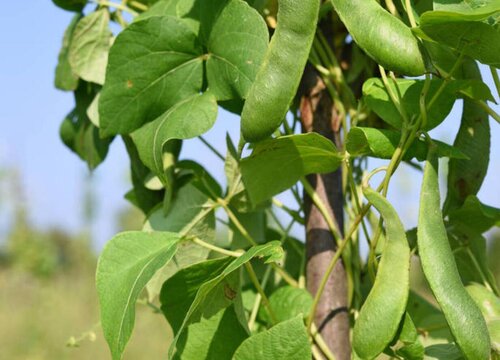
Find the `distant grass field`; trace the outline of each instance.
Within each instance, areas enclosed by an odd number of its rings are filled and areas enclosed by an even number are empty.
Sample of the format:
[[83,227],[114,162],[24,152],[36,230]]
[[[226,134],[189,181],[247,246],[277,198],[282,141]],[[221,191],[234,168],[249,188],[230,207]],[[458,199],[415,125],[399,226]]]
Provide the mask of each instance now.
[[[77,276],[61,275],[45,280],[40,280],[14,270],[0,270],[0,359],[11,360],[102,360],[110,359],[110,355],[98,324],[98,308],[93,273],[81,274]],[[168,325],[161,315],[153,313],[151,309],[138,304],[135,329],[124,356],[128,360],[146,359],[150,360],[165,359],[171,333]],[[95,341],[91,341],[87,338],[83,339],[76,348],[67,347],[66,343],[71,336],[78,338],[88,330],[95,330]]]

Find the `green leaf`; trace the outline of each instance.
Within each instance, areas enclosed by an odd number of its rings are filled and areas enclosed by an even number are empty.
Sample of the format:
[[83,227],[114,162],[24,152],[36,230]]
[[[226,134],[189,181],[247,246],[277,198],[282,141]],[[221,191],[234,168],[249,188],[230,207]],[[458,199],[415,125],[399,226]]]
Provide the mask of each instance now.
[[431,11],[423,14],[420,18],[420,25],[416,32],[418,36],[422,35],[472,57],[485,64],[500,67],[500,32],[493,27],[485,23],[477,21],[466,21],[462,20],[464,16],[446,12],[438,11]]
[[111,350],[113,359],[120,359],[132,332],[135,320],[135,304],[141,291],[155,273],[159,269],[174,256],[180,238],[178,234],[166,232],[160,233],[132,232],[125,232],[115,236],[105,247],[99,259],[96,275],[96,282],[100,305],[102,330]]
[[487,265],[487,247],[486,240],[482,235],[469,230],[459,225],[448,230],[448,236],[455,260],[463,283],[468,284],[472,282],[482,282],[489,278],[492,284],[496,282]]
[[400,328],[396,337],[397,343],[394,347],[395,353],[405,359],[412,360],[420,360],[424,358],[424,354],[425,350],[418,338],[418,334],[415,326],[409,314],[405,312],[405,315],[400,326]]
[[90,170],[95,169],[106,157],[112,138],[105,139],[101,139],[99,135],[99,129],[92,124],[87,115],[87,110],[96,94],[96,86],[80,80],[78,89],[74,92],[76,105],[63,121],[60,128],[60,136],[65,145],[78,155],[82,160],[86,162]]
[[70,65],[68,57],[70,47],[73,39],[73,35],[76,27],[78,23],[81,18],[81,14],[76,14],[72,19],[64,34],[62,46],[58,58],[58,63],[55,72],[55,87],[61,90],[69,91],[74,90],[78,87],[78,83],[79,77],[73,71]]
[[[372,128],[359,127],[352,127],[347,136],[346,145],[347,151],[353,156],[360,156],[365,155],[378,158],[387,159],[391,158],[399,143],[401,135],[399,131]],[[405,155],[403,160],[408,160],[415,158],[421,161],[426,159],[428,149],[428,145],[423,139],[416,139],[412,144]],[[437,146],[437,153],[439,157],[445,157],[463,159],[467,158],[460,150],[445,143],[436,140],[432,140]]]
[[326,173],[335,171],[341,164],[342,158],[335,146],[330,140],[316,133],[285,136],[260,142],[255,147],[250,157],[245,158],[241,162],[242,179],[251,201],[255,205],[264,201],[294,185],[301,177],[313,173]]
[[150,7],[145,11],[134,18],[135,22],[143,20],[155,16],[170,16],[177,17],[177,4],[182,0],[160,0]]
[[120,33],[110,51],[108,68],[106,75],[106,82],[103,88],[99,106],[101,128],[104,135],[110,135],[118,133],[129,133],[138,128],[145,123],[159,117],[163,113],[178,102],[197,94],[201,91],[203,79],[202,48],[191,29],[180,20],[169,16],[163,17],[153,17],[133,23]]
[[164,171],[163,150],[165,145],[172,139],[188,139],[201,135],[210,129],[213,125],[217,116],[217,104],[215,98],[211,93],[207,93],[195,95],[179,103],[172,107],[161,116],[132,133],[132,137],[137,147],[141,161],[147,166],[161,179],[165,185],[168,181]]
[[[215,2],[208,0],[187,1],[158,4],[158,12],[132,24],[119,35],[111,51],[106,83],[103,91],[101,115],[102,128],[105,135],[131,132],[147,122],[159,116],[176,103],[200,92],[206,85],[218,100],[228,100],[245,96],[253,80],[262,60],[268,45],[268,34],[266,25],[259,13],[241,0],[227,0]],[[166,15],[157,17],[164,10]]]
[[216,314],[207,319],[202,319],[197,323],[191,324],[181,336],[178,342],[177,347],[178,351],[174,355],[174,360],[197,360],[201,359],[208,360],[230,360],[238,346],[248,337],[248,333],[239,320],[234,305],[221,310]]
[[96,95],[88,107],[86,112],[87,116],[92,124],[96,127],[98,128],[99,126],[98,101],[99,103],[100,93],[97,93]]
[[[217,17],[211,29],[209,38],[206,44],[209,54],[207,62],[207,78],[210,91],[214,93],[218,100],[225,100],[245,98],[263,59],[268,46],[268,32],[267,27],[261,15],[242,0],[233,0],[228,2]],[[213,2],[204,0],[211,8]]]
[[52,0],[53,3],[59,7],[68,11],[81,12],[83,8],[87,2],[87,0]]
[[449,86],[451,91],[455,92],[457,97],[473,99],[478,100],[490,101],[495,102],[495,98],[493,96],[489,87],[483,81],[479,80],[471,79],[466,80],[458,80],[450,82]]
[[[490,158],[491,133],[488,113],[472,100],[464,99],[461,121],[460,126],[453,145],[458,148],[468,156],[470,160],[462,160],[458,159],[450,160],[448,167],[448,189],[446,198],[443,208],[446,214],[452,209],[462,206],[464,202],[469,195],[476,195],[480,189],[486,175]],[[475,79],[481,79],[481,75],[476,62],[470,59],[466,59],[462,66],[462,76]]]
[[[210,260],[195,264],[180,270],[171,277],[163,284],[160,295],[161,309],[176,335],[180,331],[184,320],[198,292],[203,284],[208,283],[220,275],[233,259],[225,257]],[[207,304],[207,317],[230,305],[234,299],[224,296],[224,285],[227,292],[234,293],[238,291],[237,286],[239,282],[234,283],[234,279],[230,278],[224,282],[223,287],[218,287],[212,292],[222,291],[222,295],[215,305]],[[205,310],[199,310],[198,321],[203,315]],[[216,296],[211,297],[216,298]]]
[[465,1],[443,0],[434,0],[434,9],[443,12],[447,12],[452,17],[456,17],[465,20],[482,20],[500,11],[500,0],[471,0]]
[[[180,233],[195,236],[209,243],[215,242],[215,215],[213,211],[206,213],[207,206],[210,205],[210,199],[193,185],[189,183],[177,191],[169,212],[165,215],[163,210],[160,206],[150,214],[147,219],[143,229],[145,231],[164,231]],[[162,269],[158,271],[147,285],[148,296],[151,301],[158,295],[164,282],[179,270],[206,259],[210,251],[207,249],[188,241],[179,244],[178,249],[174,257],[174,261],[167,263]]]
[[104,83],[106,67],[108,59],[108,55],[112,40],[112,34],[109,28],[110,15],[107,9],[101,9],[86,16],[79,21],[74,31],[68,55],[69,62],[74,73],[86,81],[102,85]]
[[425,359],[432,360],[430,359],[441,360],[462,360],[464,359],[462,354],[458,347],[454,344],[436,344],[425,348]]
[[[269,299],[270,308],[272,309],[278,323],[280,322],[286,321],[296,317],[301,314],[303,318],[308,315],[313,302],[313,299],[311,295],[306,289],[289,286],[283,286],[273,292]],[[269,324],[273,323],[265,306],[261,306],[259,315],[263,320]]]
[[242,343],[234,355],[234,360],[276,359],[299,360],[309,360],[312,356],[307,333],[301,315],[289,320],[278,324],[270,329],[255,335],[249,338]]
[[500,209],[482,204],[476,196],[470,195],[465,201],[462,207],[455,210],[450,211],[449,215],[450,223],[468,228],[478,233],[482,233],[488,230],[494,226],[500,226]]
[[[363,97],[367,105],[379,116],[387,123],[397,129],[401,129],[403,123],[403,119],[390,97],[381,79],[379,78],[369,78],[363,85]],[[400,98],[400,102],[408,117],[414,118],[420,115],[420,97],[425,81],[421,80],[397,79],[397,85],[392,81],[389,82],[389,86],[394,94]],[[425,129],[429,130],[439,125],[446,117],[452,109],[455,99],[447,86],[444,91],[440,94],[432,107],[427,111],[428,122]],[[426,98],[428,103],[433,98],[443,81],[439,79],[431,80],[431,84]]]
[[182,160],[176,163],[176,168],[178,171],[178,175],[179,181],[190,181],[192,184],[209,197],[215,200],[216,198],[223,197],[222,193],[222,189],[220,185],[213,177],[203,166],[196,162],[191,160]]
[[500,319],[496,319],[498,320],[493,320],[487,323],[488,329],[490,336],[492,349],[496,354],[500,354]]
[[487,322],[494,320],[500,319],[500,298],[498,297],[492,292],[482,285],[474,283],[467,286],[466,289],[469,294],[473,299],[480,309]]
[[410,291],[407,307],[407,312],[411,317],[417,329],[419,329],[424,332],[421,338],[424,345],[431,344],[437,342],[452,341],[452,336],[443,313],[434,305],[430,303],[422,297],[418,295],[413,291]]
[[[255,258],[263,258],[265,262],[274,262],[282,258],[283,254],[283,250],[280,245],[279,240],[261,245],[253,247],[227,265],[219,275],[203,283],[199,288],[188,310],[172,344],[169,352],[171,356],[179,337],[185,327],[194,322],[199,321],[200,317],[208,311],[213,311],[214,301],[211,294],[218,289],[226,278],[246,263]],[[234,287],[230,287],[231,292],[226,287],[222,290],[226,297],[234,298],[238,292]],[[164,295],[163,288],[161,297],[162,303],[162,309],[166,308],[165,302],[168,295]],[[175,276],[166,282],[164,286],[166,288],[169,281],[175,279]],[[221,308],[221,305],[218,305],[217,310]],[[171,325],[176,328],[176,324]],[[208,301],[209,297],[212,300]]]
[[[243,227],[248,233],[250,237],[259,243],[262,243],[266,241],[265,233],[267,221],[266,213],[262,210],[259,210],[251,212],[242,213],[232,209],[234,213]],[[242,249],[246,248],[250,245],[244,235],[238,230],[233,221],[229,220],[229,228],[230,232],[228,237],[231,242],[231,249]]]

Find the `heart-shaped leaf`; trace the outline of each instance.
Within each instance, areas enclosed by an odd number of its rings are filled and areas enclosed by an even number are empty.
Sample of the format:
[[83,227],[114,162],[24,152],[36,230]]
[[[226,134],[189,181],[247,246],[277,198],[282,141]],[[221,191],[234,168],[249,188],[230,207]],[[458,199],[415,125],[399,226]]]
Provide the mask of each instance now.
[[286,136],[259,142],[255,147],[251,155],[241,161],[241,171],[243,181],[251,201],[256,205],[285,190],[296,183],[301,177],[313,173],[326,173],[334,171],[340,166],[342,158],[332,141],[316,133]]
[[178,103],[152,122],[148,123],[131,134],[132,138],[136,144],[139,155],[144,164],[150,168],[166,185],[168,181],[164,172],[163,151],[164,146],[172,139],[188,139],[201,135],[210,129],[215,122],[217,115],[217,104],[215,98],[211,93],[198,94]]
[[112,34],[109,28],[110,15],[107,9],[102,9],[88,15],[80,20],[76,26],[69,49],[69,62],[74,73],[86,81],[102,85],[104,82],[109,50],[111,46]]
[[111,351],[114,360],[121,359],[125,347],[131,335],[135,320],[135,304],[140,293],[152,276],[174,256],[180,238],[178,234],[166,232],[152,232],[154,233],[132,231],[118,234],[106,245],[99,259],[96,275],[96,282],[100,305],[102,329]]

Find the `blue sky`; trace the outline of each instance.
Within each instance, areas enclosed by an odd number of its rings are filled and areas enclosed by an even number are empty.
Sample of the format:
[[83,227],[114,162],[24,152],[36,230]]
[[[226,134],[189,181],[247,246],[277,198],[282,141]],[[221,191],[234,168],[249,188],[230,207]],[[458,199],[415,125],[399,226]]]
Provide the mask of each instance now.
[[[25,201],[29,204],[30,217],[34,224],[41,227],[55,226],[72,231],[78,231],[82,225],[83,184],[87,171],[85,164],[66,148],[59,139],[59,125],[66,113],[73,108],[73,94],[59,91],[53,87],[53,74],[63,33],[73,14],[54,7],[50,0],[26,0],[21,3],[15,1],[5,2],[0,13],[0,112],[0,168],[17,168],[20,172]],[[99,209],[94,230],[95,239],[99,247],[115,233],[116,212],[128,205],[122,195],[129,189],[128,176],[128,163],[122,143],[116,139],[112,145],[107,160],[94,172],[95,186]],[[390,197],[400,211],[407,226],[413,226],[416,222],[416,209],[413,205],[418,198],[420,179],[412,169],[402,167],[403,176],[392,183]],[[196,139],[186,143],[183,149],[183,157],[194,159],[203,163],[223,183],[223,171],[221,162]],[[205,137],[221,151],[225,149],[225,131],[236,136],[239,126],[238,119],[222,111],[214,128]],[[499,174],[499,159],[492,155],[490,170],[480,195],[483,201],[491,205],[500,207]],[[459,121],[461,104],[457,105],[443,126],[433,133],[435,137],[451,143]],[[492,121],[492,154],[500,154],[500,125]],[[6,230],[9,220],[4,199],[0,198],[0,237]],[[483,71],[486,81],[491,84],[490,71]],[[373,161],[369,167],[380,165]],[[2,197],[11,195],[8,190]]]

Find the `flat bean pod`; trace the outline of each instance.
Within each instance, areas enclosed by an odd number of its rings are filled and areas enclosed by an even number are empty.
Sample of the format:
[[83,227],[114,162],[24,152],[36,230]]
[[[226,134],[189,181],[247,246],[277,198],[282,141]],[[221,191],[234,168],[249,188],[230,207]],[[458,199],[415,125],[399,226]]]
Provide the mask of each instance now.
[[425,276],[437,301],[440,306],[457,344],[467,360],[485,360],[489,358],[490,350],[490,342],[485,321],[480,310],[465,289],[461,280],[448,239],[440,207],[440,200],[438,178],[438,161],[435,150],[435,146],[431,146],[425,165],[421,192],[417,236],[418,251]]
[[241,117],[241,128],[244,139],[251,142],[259,141],[271,135],[279,126],[284,119],[297,90],[306,64],[315,34],[319,10],[320,0],[279,0],[279,5],[277,17],[277,26],[268,48],[262,64],[248,93]]
[[364,359],[372,359],[379,355],[394,338],[403,317],[407,303],[409,290],[410,250],[404,228],[395,210],[385,198],[371,188],[365,188],[363,191],[366,198],[379,212],[384,221],[386,229],[386,240],[374,284],[367,298],[360,311],[359,316],[355,323],[353,337],[353,348],[359,358]]
[[334,8],[356,43],[374,60],[385,68],[403,75],[416,76],[424,74],[426,70],[426,62],[420,44],[408,26],[385,10],[374,0],[332,0]]

